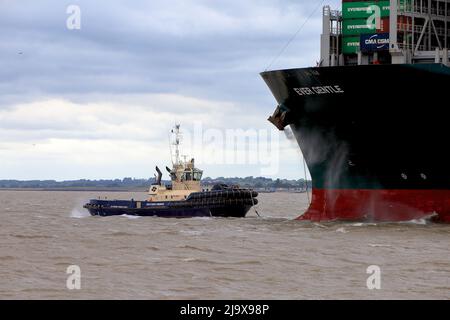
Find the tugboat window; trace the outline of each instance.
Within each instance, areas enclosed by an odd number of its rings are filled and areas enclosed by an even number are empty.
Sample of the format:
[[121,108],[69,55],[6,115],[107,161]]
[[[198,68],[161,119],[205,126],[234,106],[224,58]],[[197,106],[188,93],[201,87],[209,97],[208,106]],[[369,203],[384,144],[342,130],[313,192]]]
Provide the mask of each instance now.
[[202,177],[202,172],[200,171],[196,172],[194,172],[193,175],[194,180],[196,181],[200,181]]

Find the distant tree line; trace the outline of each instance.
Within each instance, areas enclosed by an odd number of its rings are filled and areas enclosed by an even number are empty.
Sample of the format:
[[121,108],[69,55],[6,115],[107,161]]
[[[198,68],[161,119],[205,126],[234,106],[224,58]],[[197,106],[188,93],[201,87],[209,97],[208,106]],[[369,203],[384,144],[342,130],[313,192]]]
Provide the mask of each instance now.
[[45,180],[32,180],[28,181],[10,180],[0,180],[0,188],[134,188],[147,187],[154,182],[154,179],[143,179],[126,178],[122,179],[100,180],[89,180],[85,179],[65,181]]
[[[11,188],[15,189],[24,188],[37,188],[41,189],[64,188],[121,188],[125,189],[136,188],[146,188],[156,181],[154,178],[148,179],[138,179],[127,177],[122,179],[100,180],[91,180],[85,179],[65,181],[47,180],[31,180],[27,181],[13,180],[0,180],[0,188]],[[204,178],[201,183],[206,186],[221,184],[238,185],[242,187],[261,189],[300,189],[311,188],[311,181],[302,179],[297,180],[277,179],[273,179],[261,177],[251,177],[239,178],[240,177],[228,178],[223,177],[215,178]],[[167,185],[171,181],[162,181]]]
[[242,187],[258,189],[306,189],[306,187],[311,188],[313,183],[309,180],[307,181],[304,179],[293,180],[283,179],[274,179],[261,177],[257,177],[249,176],[250,177],[241,178],[237,177],[233,178],[227,178],[221,177],[213,179],[211,178],[204,178],[201,183],[211,185],[223,183],[233,185],[238,185]]

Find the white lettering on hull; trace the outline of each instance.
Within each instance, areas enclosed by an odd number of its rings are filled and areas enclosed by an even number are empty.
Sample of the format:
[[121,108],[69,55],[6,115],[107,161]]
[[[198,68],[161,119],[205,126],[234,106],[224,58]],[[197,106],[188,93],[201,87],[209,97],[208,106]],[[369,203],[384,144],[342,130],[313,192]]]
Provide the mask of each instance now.
[[339,94],[344,93],[344,92],[343,88],[342,90],[339,85],[336,85],[332,86],[319,86],[309,87],[293,88],[293,89],[298,95],[303,96],[315,95],[328,94]]

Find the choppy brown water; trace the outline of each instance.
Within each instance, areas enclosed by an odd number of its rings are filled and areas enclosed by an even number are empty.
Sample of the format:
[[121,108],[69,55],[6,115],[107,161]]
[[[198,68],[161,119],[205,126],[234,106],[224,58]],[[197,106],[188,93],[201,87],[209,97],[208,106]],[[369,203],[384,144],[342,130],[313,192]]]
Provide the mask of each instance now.
[[[281,299],[377,299],[450,298],[450,259],[449,254],[450,226],[418,222],[391,224],[334,223],[316,224],[291,220],[308,206],[305,194],[260,194],[258,209],[265,218],[257,218],[253,211],[244,219],[221,219],[217,218],[175,219],[118,217],[101,218],[88,216],[82,208],[83,202],[99,195],[111,198],[145,198],[145,194],[126,193],[76,192],[0,191],[0,299],[59,299]],[[368,290],[366,286],[366,267],[377,264],[381,269],[381,290]],[[67,290],[66,285],[68,265],[79,265],[81,269],[81,290]]]

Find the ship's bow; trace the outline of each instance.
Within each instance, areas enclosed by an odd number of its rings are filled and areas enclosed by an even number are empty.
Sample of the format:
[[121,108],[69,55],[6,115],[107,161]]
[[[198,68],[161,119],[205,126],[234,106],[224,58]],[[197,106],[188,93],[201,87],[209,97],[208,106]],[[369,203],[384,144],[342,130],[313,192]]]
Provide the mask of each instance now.
[[308,210],[300,219],[317,220],[336,220],[404,221],[432,216],[441,221],[450,222],[450,158],[446,151],[447,129],[448,123],[443,102],[448,100],[447,92],[450,81],[450,68],[437,64],[425,65],[390,65],[333,67],[296,69],[265,72],[261,74],[279,104],[269,120],[280,130],[290,126],[302,151],[313,180],[312,201]]

